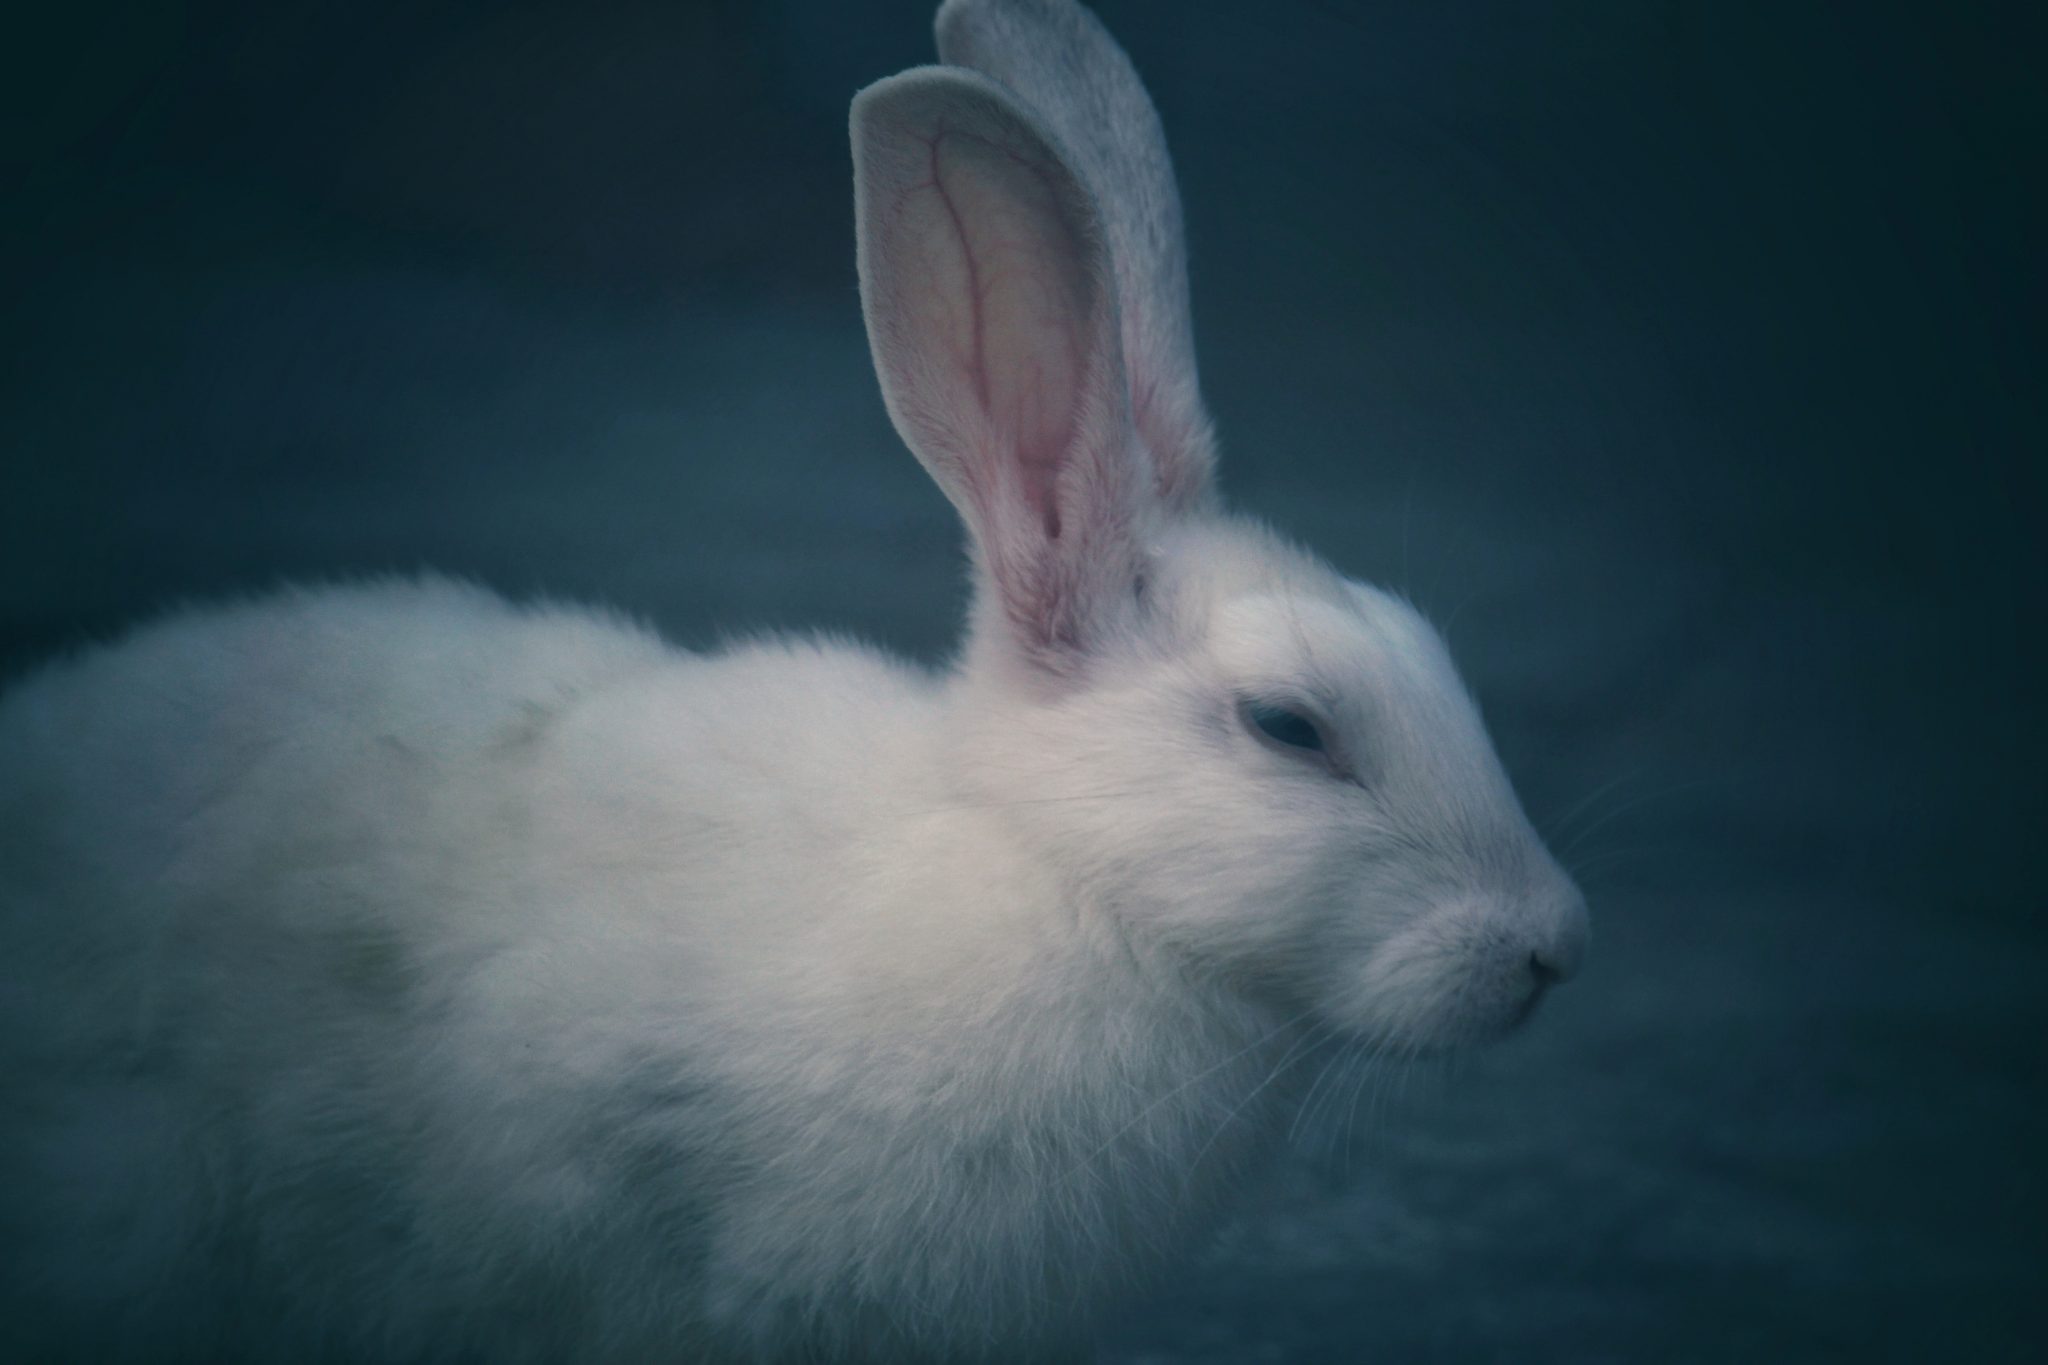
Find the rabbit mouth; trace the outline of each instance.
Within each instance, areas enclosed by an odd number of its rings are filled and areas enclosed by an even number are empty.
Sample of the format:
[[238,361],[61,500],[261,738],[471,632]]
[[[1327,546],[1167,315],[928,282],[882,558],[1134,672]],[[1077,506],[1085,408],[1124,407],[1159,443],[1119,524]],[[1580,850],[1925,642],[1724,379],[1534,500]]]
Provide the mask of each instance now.
[[1548,992],[1553,980],[1539,978],[1527,991],[1515,1008],[1503,1029],[1503,1033],[1512,1032],[1522,1027],[1535,1013]]
[[1390,1051],[1413,1056],[1441,1056],[1496,1042],[1518,1031],[1532,1018],[1562,976],[1535,959],[1511,967],[1498,961],[1449,965],[1431,953],[1386,953],[1352,990],[1364,986],[1364,998],[1344,1002],[1336,1007],[1359,1033],[1384,1039]]

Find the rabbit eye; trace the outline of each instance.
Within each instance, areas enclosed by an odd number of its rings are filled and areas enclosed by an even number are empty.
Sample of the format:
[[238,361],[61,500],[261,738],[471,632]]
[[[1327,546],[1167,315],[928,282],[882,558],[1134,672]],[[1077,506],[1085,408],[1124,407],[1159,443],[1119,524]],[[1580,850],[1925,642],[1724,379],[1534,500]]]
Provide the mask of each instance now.
[[1246,702],[1241,709],[1246,722],[1272,741],[1290,748],[1317,753],[1327,750],[1323,734],[1314,721],[1299,712],[1270,703]]

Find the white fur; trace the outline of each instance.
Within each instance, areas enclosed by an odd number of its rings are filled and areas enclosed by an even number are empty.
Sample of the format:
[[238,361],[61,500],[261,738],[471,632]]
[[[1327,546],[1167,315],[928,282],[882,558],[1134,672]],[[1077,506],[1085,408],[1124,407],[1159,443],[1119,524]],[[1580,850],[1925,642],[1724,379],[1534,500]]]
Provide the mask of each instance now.
[[[1439,641],[1404,605],[1215,510],[1191,355],[1172,180],[1142,88],[1099,24],[1066,0],[951,0],[940,32],[1016,89],[960,68],[922,68],[874,86],[855,103],[864,299],[891,414],[967,518],[978,565],[975,614],[960,666],[937,677],[851,644],[779,639],[699,658],[601,612],[524,606],[438,579],[302,591],[173,618],[34,676],[0,701],[0,1340],[7,1358],[502,1360],[1040,1359],[1083,1342],[1094,1311],[1184,1248],[1286,1126],[1285,1064],[1313,1029],[1419,1052],[1498,1034],[1582,951],[1584,907],[1528,828]],[[1247,700],[1284,701],[1318,716],[1328,755],[1287,750],[1246,723]],[[1133,113],[1088,148],[1090,101]]]

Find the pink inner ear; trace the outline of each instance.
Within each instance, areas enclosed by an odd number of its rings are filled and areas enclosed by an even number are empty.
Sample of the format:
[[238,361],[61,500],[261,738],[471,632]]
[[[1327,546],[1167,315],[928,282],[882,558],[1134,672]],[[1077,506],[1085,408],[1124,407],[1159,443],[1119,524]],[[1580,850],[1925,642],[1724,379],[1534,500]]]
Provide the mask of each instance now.
[[1045,536],[1056,539],[1061,533],[1057,488],[1076,436],[1089,355],[1085,328],[1099,302],[1084,263],[1088,248],[1072,228],[1045,167],[1012,149],[956,129],[941,129],[929,142],[930,180],[909,193],[934,192],[943,212],[929,215],[928,276],[912,286],[917,325],[944,342],[935,350],[956,373],[932,378],[970,390],[985,420],[984,440],[966,452],[962,472],[984,517],[1002,518],[1001,486],[1011,480]]

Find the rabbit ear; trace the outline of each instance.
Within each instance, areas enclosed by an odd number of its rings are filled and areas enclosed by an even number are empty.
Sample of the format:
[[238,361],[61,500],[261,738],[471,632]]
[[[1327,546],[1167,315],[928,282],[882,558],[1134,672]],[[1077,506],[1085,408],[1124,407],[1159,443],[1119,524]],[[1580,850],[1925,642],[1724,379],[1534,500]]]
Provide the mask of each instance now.
[[998,608],[1004,633],[1039,667],[1061,674],[1076,672],[1088,647],[1129,607],[1138,578],[1143,523],[1158,505],[1130,424],[1121,360],[1115,296],[1095,205],[1056,145],[1008,92],[978,73],[929,66],[902,73],[863,89],[852,105],[859,271],[867,333],[894,426],[966,518],[981,572],[978,630]]
[[1074,0],[945,0],[934,21],[941,61],[984,72],[1020,96],[1072,156],[1075,171],[1097,198],[1119,293],[1123,346],[1134,423],[1151,458],[1162,495],[1170,507],[1192,507],[1209,497],[1215,459],[1213,430],[1200,396],[1190,320],[1184,235],[1178,192],[1159,117],[1128,57],[1094,14]]

